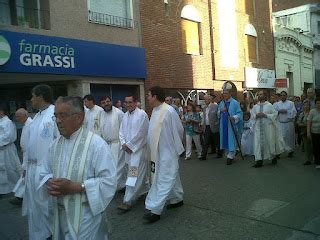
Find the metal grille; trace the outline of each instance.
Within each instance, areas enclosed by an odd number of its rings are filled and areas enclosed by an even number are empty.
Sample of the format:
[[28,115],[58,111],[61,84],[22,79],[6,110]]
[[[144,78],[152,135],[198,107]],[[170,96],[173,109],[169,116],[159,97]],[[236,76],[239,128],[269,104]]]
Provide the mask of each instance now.
[[133,19],[123,18],[124,17],[115,16],[107,14],[97,12],[93,12],[89,10],[88,13],[88,20],[89,22],[101,24],[113,26],[124,28],[133,28]]

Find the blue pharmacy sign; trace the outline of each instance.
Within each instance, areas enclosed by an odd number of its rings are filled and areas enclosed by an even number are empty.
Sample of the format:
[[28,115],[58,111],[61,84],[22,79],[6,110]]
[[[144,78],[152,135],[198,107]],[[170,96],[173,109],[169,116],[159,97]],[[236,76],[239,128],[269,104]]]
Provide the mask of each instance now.
[[123,46],[89,41],[78,40],[58,37],[54,37],[6,31],[0,31],[0,72],[31,73],[44,73],[57,74],[76,75],[129,78],[146,78],[145,50],[143,48]]

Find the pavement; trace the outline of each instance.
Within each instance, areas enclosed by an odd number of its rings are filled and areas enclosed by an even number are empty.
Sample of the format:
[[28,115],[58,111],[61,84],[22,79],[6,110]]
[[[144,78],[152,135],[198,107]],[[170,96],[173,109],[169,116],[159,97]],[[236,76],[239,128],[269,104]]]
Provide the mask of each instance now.
[[[196,239],[237,240],[320,240],[320,169],[315,169],[315,165],[303,166],[305,160],[304,153],[296,150],[294,157],[290,159],[283,155],[276,166],[266,161],[261,169],[252,168],[253,158],[247,157],[242,161],[239,156],[233,165],[227,166],[225,159],[218,159],[209,154],[206,161],[200,161],[195,158],[187,161],[180,159],[180,174],[185,193],[184,200],[184,206],[176,209],[164,210],[160,220],[153,224],[143,224],[142,217],[144,213],[144,199],[139,199],[132,210],[124,214],[118,213],[117,205],[121,203],[123,195],[118,193],[108,208],[109,220],[107,224],[109,231],[109,240],[136,240],[171,239],[192,240]],[[0,200],[0,239],[27,239],[27,226],[26,219],[21,217],[21,208],[9,204],[7,196]]]

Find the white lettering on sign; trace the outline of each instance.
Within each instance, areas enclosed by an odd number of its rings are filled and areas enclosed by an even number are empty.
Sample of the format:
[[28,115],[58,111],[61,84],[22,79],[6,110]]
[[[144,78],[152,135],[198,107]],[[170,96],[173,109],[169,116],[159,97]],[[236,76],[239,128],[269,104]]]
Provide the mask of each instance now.
[[20,56],[20,63],[25,66],[41,67],[64,68],[68,69],[71,68],[75,68],[75,62],[74,57],[75,53],[74,49],[67,44],[63,46],[47,45],[43,44],[29,43],[24,39],[19,42]]
[[63,57],[59,56],[55,56],[53,57],[49,55],[46,55],[42,56],[38,54],[34,54],[24,53],[20,55],[20,63],[25,66],[43,67],[70,68],[75,68],[74,61],[74,57],[65,56]]

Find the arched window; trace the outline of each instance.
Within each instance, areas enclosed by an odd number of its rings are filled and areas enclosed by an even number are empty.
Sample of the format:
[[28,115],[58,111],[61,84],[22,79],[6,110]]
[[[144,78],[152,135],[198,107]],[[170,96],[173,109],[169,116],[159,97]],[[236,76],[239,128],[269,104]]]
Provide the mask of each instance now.
[[246,58],[247,62],[258,62],[257,45],[257,33],[253,25],[252,24],[248,24],[245,26],[246,44]]
[[201,44],[200,29],[201,17],[197,10],[194,6],[190,5],[186,5],[182,10],[181,13],[182,35],[182,42],[183,50],[186,54],[199,55],[201,54]]

